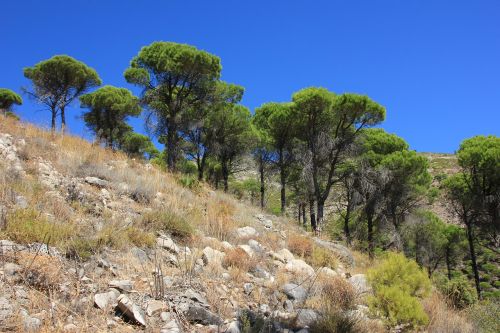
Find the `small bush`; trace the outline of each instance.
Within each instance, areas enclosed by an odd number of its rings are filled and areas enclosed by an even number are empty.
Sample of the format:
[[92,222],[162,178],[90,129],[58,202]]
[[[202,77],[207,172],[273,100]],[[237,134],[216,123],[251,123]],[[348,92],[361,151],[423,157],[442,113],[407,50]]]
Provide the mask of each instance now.
[[337,257],[330,251],[324,248],[315,246],[312,251],[310,261],[313,266],[320,267],[328,267],[333,269],[336,268],[338,261],[337,262]]
[[313,323],[310,329],[310,333],[354,333],[359,332],[358,327],[357,329],[358,319],[355,317],[339,311],[334,311],[336,312],[331,312],[321,317],[317,322]]
[[146,232],[136,227],[132,226],[125,229],[125,232],[128,238],[131,243],[138,247],[151,247],[155,246],[156,238],[154,234],[150,232]]
[[498,333],[500,326],[500,302],[497,300],[486,300],[477,303],[468,310],[467,313],[469,317],[472,321],[476,327],[478,332],[487,333]]
[[428,318],[419,299],[428,295],[431,288],[431,283],[425,272],[413,261],[406,258],[403,254],[395,253],[388,253],[386,258],[376,267],[368,271],[367,276],[368,280],[371,284],[375,294],[368,301],[371,310],[376,313],[378,312],[387,318],[388,323],[392,325],[403,324],[409,324],[415,327],[428,323]]
[[198,181],[197,176],[186,174],[182,174],[178,179],[179,184],[186,188],[193,190],[197,190],[201,188],[200,182]]
[[182,238],[187,238],[191,237],[194,233],[193,227],[191,226],[183,216],[176,214],[170,211],[156,211],[144,215],[140,223],[143,228],[147,231],[163,231],[168,232],[175,237]]
[[460,309],[467,307],[473,304],[476,300],[476,292],[465,278],[461,277],[462,278],[455,278],[451,280],[447,280],[441,284],[439,286],[440,291],[444,294],[449,303],[453,306]]
[[291,234],[288,239],[288,247],[291,252],[299,256],[304,257],[308,256],[307,257],[311,255],[313,251],[313,245],[312,241],[308,238],[300,235],[295,234]]
[[356,299],[356,291],[352,285],[348,281],[343,278],[339,277],[334,277],[328,279],[324,281],[321,287],[322,296],[323,300],[323,305],[325,309],[332,310],[348,310],[352,309],[355,305]]
[[255,264],[244,250],[240,248],[235,248],[226,251],[223,262],[223,266],[227,268],[231,267],[235,267],[247,272],[252,268],[255,267]]
[[48,242],[52,245],[62,246],[75,232],[74,227],[69,224],[63,224],[49,221],[38,212],[32,209],[19,209],[21,210],[16,210],[7,215],[6,220],[6,228],[0,234],[3,234],[8,238],[16,242],[24,244],[36,242]]

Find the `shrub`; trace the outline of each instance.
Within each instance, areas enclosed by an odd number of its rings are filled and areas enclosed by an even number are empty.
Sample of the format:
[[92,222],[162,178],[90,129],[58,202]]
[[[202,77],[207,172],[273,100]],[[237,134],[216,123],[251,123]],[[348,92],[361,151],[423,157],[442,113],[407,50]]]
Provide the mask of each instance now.
[[476,327],[478,332],[487,333],[497,333],[500,326],[500,302],[497,300],[486,300],[477,303],[468,310],[468,315]]
[[223,262],[223,266],[227,268],[232,267],[236,267],[246,272],[256,265],[255,264],[244,250],[240,248],[235,248],[226,251]]
[[332,268],[334,269],[337,265],[337,257],[330,251],[324,248],[315,246],[312,251],[310,261],[313,266],[322,267],[327,267]]
[[311,325],[310,330],[311,333],[354,333],[359,332],[357,325],[359,320],[355,316],[351,316],[348,314],[338,311],[330,312],[323,316],[316,322]]
[[312,241],[308,238],[300,235],[295,234],[291,234],[288,239],[288,247],[292,253],[302,257],[310,256],[312,253],[313,249],[313,245]]
[[343,278],[339,277],[334,277],[328,279],[324,281],[321,287],[323,306],[327,311],[336,310],[348,310],[352,309],[355,305],[356,299],[356,291],[352,285],[348,281]]
[[431,283],[425,272],[412,260],[407,259],[403,254],[389,252],[384,260],[376,267],[368,271],[367,276],[368,280],[371,284],[374,291],[374,295],[369,297],[368,301],[370,308],[373,312],[380,312],[387,320],[390,325],[402,324],[409,324],[416,327],[417,326],[427,324],[428,318],[418,298],[428,296],[431,288]]
[[178,179],[179,183],[184,187],[192,190],[196,190],[200,188],[201,186],[196,176],[188,174],[182,174]]
[[48,242],[52,245],[63,245],[75,232],[73,226],[69,224],[63,224],[49,221],[38,212],[32,209],[20,209],[14,211],[7,215],[6,220],[6,226],[5,230],[1,232],[7,237],[16,242],[21,243]]
[[194,232],[193,228],[187,221],[184,217],[173,212],[169,211],[153,211],[155,212],[148,213],[144,215],[140,223],[143,228],[147,231],[163,231],[171,233],[173,236],[181,238],[188,238],[192,236]]
[[446,280],[439,288],[446,297],[449,303],[453,306],[460,309],[472,305],[476,300],[476,294],[475,290],[471,287],[469,283],[466,279],[461,277],[462,278],[455,278],[451,280]]
[[155,245],[156,239],[155,235],[153,233],[144,231],[136,227],[132,226],[126,228],[125,231],[127,237],[131,243],[138,247],[152,247]]

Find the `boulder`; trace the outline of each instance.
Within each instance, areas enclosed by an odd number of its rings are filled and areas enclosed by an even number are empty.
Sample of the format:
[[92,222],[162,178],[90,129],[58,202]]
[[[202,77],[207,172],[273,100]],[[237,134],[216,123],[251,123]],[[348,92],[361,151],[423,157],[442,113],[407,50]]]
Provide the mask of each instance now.
[[307,295],[307,291],[301,286],[292,283],[288,283],[283,286],[283,291],[288,297],[289,298],[296,301],[303,301],[306,299]]
[[169,321],[161,328],[160,333],[178,333],[182,332],[179,326],[176,321],[176,320],[173,319]]
[[236,233],[237,237],[242,238],[250,238],[254,237],[258,235],[257,231],[252,227],[248,226],[244,226],[246,227],[238,228],[236,231]]
[[261,244],[257,241],[253,239],[250,239],[247,244],[256,252],[259,253],[263,251],[263,248]]
[[295,323],[298,328],[300,328],[309,327],[309,326],[317,321],[319,316],[317,312],[311,309],[299,309],[298,312]]
[[255,253],[255,251],[249,245],[243,244],[242,245],[238,245],[238,248],[241,248],[249,257],[253,257]]
[[3,324],[12,316],[13,312],[13,307],[8,299],[4,297],[0,297],[0,327]]
[[290,261],[285,265],[285,269],[290,272],[296,274],[312,276],[315,272],[313,268],[301,259],[294,259]]
[[175,254],[178,254],[180,251],[179,247],[175,244],[175,243],[170,237],[163,235],[157,238],[157,245]]
[[99,187],[107,187],[109,184],[109,182],[105,180],[95,177],[85,177],[85,182],[91,185]]
[[355,261],[351,251],[346,247],[340,244],[335,242],[327,241],[314,237],[313,239],[316,244],[320,246],[328,249],[334,253],[345,263],[350,266],[354,266],[355,265]]
[[114,288],[120,290],[120,291],[129,292],[133,290],[133,282],[129,280],[113,280],[109,282],[108,285],[110,288]]
[[368,283],[364,274],[356,274],[352,276],[348,279],[348,280],[354,288],[359,294],[370,293],[372,290]]
[[209,311],[203,307],[195,305],[189,307],[189,310],[184,314],[187,320],[192,323],[199,323],[203,325],[218,325],[222,324],[223,320],[218,316]]
[[130,300],[126,295],[122,294],[117,299],[118,303],[117,307],[123,314],[126,317],[130,320],[135,322],[143,326],[146,326],[146,322],[144,314],[141,308]]
[[248,295],[253,291],[254,287],[255,286],[251,283],[245,283],[243,286],[244,293]]
[[159,300],[149,300],[146,307],[146,312],[148,316],[152,316],[158,313],[160,313],[166,308],[164,302],[163,302]]
[[225,255],[225,254],[217,250],[213,249],[210,247],[205,247],[202,252],[202,258],[204,265],[214,264],[217,265],[221,265],[223,259]]
[[333,277],[338,275],[338,273],[330,268],[328,267],[322,267],[318,270],[318,274],[321,275],[329,277]]
[[199,293],[191,289],[186,289],[183,294],[180,295],[183,297],[189,299],[195,302],[200,304],[205,307],[209,307],[208,302],[205,297],[204,297]]
[[111,290],[105,293],[94,294],[94,305],[99,308],[103,310],[106,310],[108,306],[109,306],[116,302],[116,301],[120,294],[118,290],[114,289],[109,289]]
[[272,252],[272,250],[269,254],[272,258],[283,263],[286,263],[292,260],[294,260],[294,255],[287,249],[281,249],[281,250],[277,252]]

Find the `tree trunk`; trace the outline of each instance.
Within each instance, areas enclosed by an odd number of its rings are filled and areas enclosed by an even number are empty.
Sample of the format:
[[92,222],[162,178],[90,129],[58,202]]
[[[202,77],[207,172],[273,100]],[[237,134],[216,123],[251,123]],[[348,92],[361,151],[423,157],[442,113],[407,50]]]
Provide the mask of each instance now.
[[306,203],[303,202],[301,205],[302,210],[302,214],[303,224],[305,228],[307,224],[306,213]]
[[53,109],[52,107],[51,112],[51,130],[52,134],[54,134],[56,129],[56,119],[57,113],[54,107]]
[[301,208],[302,204],[300,202],[298,203],[297,204],[297,219],[300,226],[301,223]]
[[315,203],[313,198],[311,198],[309,199],[310,215],[311,227],[314,232],[318,231],[317,230],[317,225],[315,213],[314,204]]
[[224,192],[228,193],[228,183],[229,171],[226,160],[221,163],[222,165],[222,173],[224,189]]
[[60,110],[61,112],[61,133],[64,134],[66,129],[65,111],[65,110],[64,106],[63,108],[62,106]]
[[466,223],[468,240],[471,259],[471,265],[473,270],[475,282],[477,293],[479,299],[482,299],[481,293],[480,282],[479,274],[476,260],[476,256],[475,252],[474,243],[473,228],[472,223]]
[[374,248],[373,229],[373,215],[370,213],[367,214],[368,234],[368,250],[370,259],[373,259],[374,257]]
[[169,124],[167,130],[167,141],[166,145],[167,159],[167,165],[168,169],[172,172],[174,172],[176,168],[176,137],[177,133],[175,125],[171,124]]
[[351,241],[350,234],[349,225],[351,210],[349,203],[346,208],[346,212],[344,218],[344,234],[346,238],[346,242],[349,246],[351,245]]
[[447,274],[448,280],[451,280],[451,262],[450,253],[450,249],[451,248],[447,247],[445,255],[446,264],[447,270]]
[[282,157],[280,157],[280,173],[281,193],[281,214],[284,215],[286,206],[286,180],[285,167],[283,164]]
[[322,229],[324,221],[323,222],[324,216],[324,200],[318,200],[317,203],[317,229],[320,233]]
[[264,171],[264,162],[262,156],[259,161],[260,182],[260,206],[262,210],[265,206],[265,190]]

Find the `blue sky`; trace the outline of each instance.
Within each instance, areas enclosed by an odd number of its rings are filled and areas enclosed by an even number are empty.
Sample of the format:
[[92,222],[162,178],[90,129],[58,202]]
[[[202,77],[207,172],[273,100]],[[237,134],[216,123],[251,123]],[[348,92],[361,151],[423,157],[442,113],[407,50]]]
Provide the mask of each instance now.
[[[293,92],[308,86],[322,86],[338,93],[351,92],[366,94],[387,108],[387,118],[382,127],[403,137],[418,151],[453,152],[464,138],[479,134],[500,134],[500,2],[496,0],[452,1],[421,0],[309,1],[279,0],[255,1],[107,0],[6,0],[2,2],[0,69],[0,86],[18,91],[30,83],[23,78],[22,69],[57,54],[68,54],[95,68],[105,83],[130,88],[138,95],[138,90],[124,81],[123,72],[142,46],[158,40],[188,43],[221,57],[223,68],[222,79],[246,87],[243,103],[252,109],[267,101],[288,101]],[[25,97],[25,104],[16,109],[23,119],[45,125],[49,123],[49,114]],[[71,132],[90,137],[79,117],[83,111],[76,103],[69,112],[69,126]],[[136,119],[133,123],[137,130],[143,131],[141,121]]]

